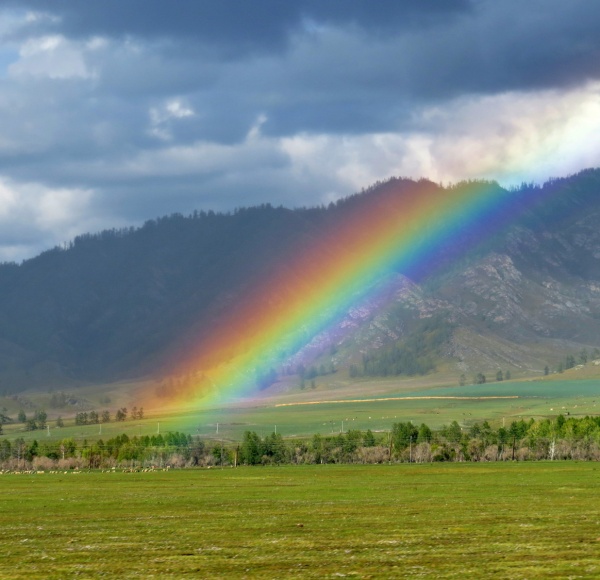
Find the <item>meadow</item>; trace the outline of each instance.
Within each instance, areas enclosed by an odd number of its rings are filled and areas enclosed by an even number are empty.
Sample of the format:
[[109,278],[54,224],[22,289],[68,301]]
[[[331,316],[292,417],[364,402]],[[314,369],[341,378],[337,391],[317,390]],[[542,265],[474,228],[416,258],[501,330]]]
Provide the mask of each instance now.
[[[22,437],[27,441],[72,438],[78,441],[106,439],[125,433],[130,437],[177,431],[207,439],[240,441],[245,431],[252,430],[263,436],[276,432],[288,438],[305,438],[317,433],[324,435],[352,429],[388,432],[395,422],[410,421],[417,425],[425,423],[435,430],[456,420],[465,428],[484,419],[496,426],[522,419],[555,417],[559,414],[581,417],[600,413],[600,376],[575,379],[555,375],[546,379],[494,382],[483,385],[468,385],[444,384],[427,377],[397,380],[360,381],[330,385],[314,390],[301,391],[294,389],[265,396],[246,403],[236,403],[218,408],[202,408],[199,403],[166,412],[159,409],[147,411],[144,419],[91,425],[75,425],[72,419],[66,419],[64,428],[56,428],[53,419],[49,419],[50,430],[25,431],[23,424],[16,423],[4,425],[4,436],[9,438]],[[132,407],[133,396],[129,400],[124,398],[118,403]],[[94,404],[92,394],[90,408],[103,409],[100,403]],[[16,406],[10,411],[16,415]],[[43,409],[43,399],[39,404]]]
[[16,475],[0,475],[0,578],[181,578],[185,577],[226,578],[490,578],[597,578],[600,574],[600,467],[595,463],[539,462],[527,463],[396,465],[332,465],[165,471],[143,473],[94,472]]

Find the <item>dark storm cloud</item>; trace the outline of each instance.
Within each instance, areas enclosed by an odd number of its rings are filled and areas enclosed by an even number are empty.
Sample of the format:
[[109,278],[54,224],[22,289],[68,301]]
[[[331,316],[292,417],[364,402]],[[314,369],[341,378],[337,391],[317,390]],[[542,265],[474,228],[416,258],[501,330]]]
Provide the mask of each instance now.
[[490,94],[513,90],[530,90],[571,86],[600,76],[600,4],[580,1],[566,3],[558,0],[528,3],[527,8],[516,2],[356,2],[180,2],[175,10],[163,2],[57,3],[62,20],[57,26],[67,34],[120,36],[133,35],[146,41],[141,54],[115,55],[114,59],[104,61],[99,89],[126,96],[186,93],[204,112],[204,137],[232,142],[241,139],[256,112],[265,112],[269,118],[263,132],[273,135],[293,134],[298,131],[353,133],[407,128],[415,104],[436,103],[465,94]]
[[[527,2],[484,0],[441,0],[430,2],[419,0],[392,0],[373,2],[362,0],[305,0],[301,2],[282,2],[278,0],[232,0],[221,2],[199,2],[195,0],[181,0],[175,4],[159,0],[105,0],[101,2],[78,2],[74,0],[22,0],[3,4],[49,13],[59,18],[32,21],[31,29],[60,32],[69,37],[85,38],[97,35],[115,38],[136,37],[144,41],[168,41],[161,47],[168,62],[207,54],[198,52],[198,45],[218,49],[218,58],[248,59],[255,52],[286,51],[294,34],[301,34],[312,26],[353,27],[365,33],[364,43],[390,41],[390,58],[397,63],[402,78],[382,66],[389,76],[389,83],[408,95],[434,97],[464,91],[491,91],[557,85],[576,82],[588,77],[597,78],[600,68],[600,36],[597,32],[600,21],[600,3],[584,0],[534,0]],[[405,38],[407,44],[400,55],[393,52],[397,38]],[[346,54],[349,75],[355,72],[351,64],[360,53]],[[376,72],[385,62],[374,62],[370,64]],[[323,69],[319,62],[314,62],[316,70]]]
[[[180,0],[174,4],[160,0],[104,0],[100,2],[79,2],[75,0],[55,0],[50,4],[44,0],[25,0],[6,4],[51,13],[59,17],[61,22],[45,23],[52,29],[58,29],[70,36],[82,36],[99,35],[115,37],[132,35],[147,39],[160,38],[179,38],[189,42],[200,41],[226,47],[233,53],[253,48],[260,49],[282,48],[286,43],[289,33],[308,20],[335,25],[353,23],[363,27],[384,31],[395,31],[417,24],[421,25],[470,9],[469,0],[435,0],[429,3],[418,0],[382,0],[374,3],[361,0],[304,0],[300,2],[275,0],[233,0],[206,2],[194,0]],[[39,22],[31,25],[39,28]]]
[[[418,158],[417,170],[428,172],[444,166],[432,151],[448,152],[452,137],[431,146],[408,141],[411,135],[434,141],[439,133],[456,131],[450,112],[458,105],[512,93],[527,95],[551,89],[559,96],[600,78],[600,3],[583,0],[445,0],[431,1],[415,0],[236,0],[222,1],[110,0],[83,2],[75,0],[0,0],[0,228],[21,247],[40,235],[39,242],[95,227],[135,223],[166,213],[204,208],[224,209],[268,201],[294,206],[328,201],[387,175],[398,166],[394,159]],[[517,130],[504,119],[499,130],[508,134]],[[471,132],[486,125],[484,116],[471,124]],[[560,105],[560,119],[577,98]],[[494,109],[483,105],[477,110],[493,117]],[[0,241],[0,260],[3,246],[12,246],[5,235]],[[392,137],[375,142],[374,133]],[[531,103],[515,97],[514,106]],[[510,120],[509,104],[502,115]],[[467,113],[460,108],[464,127]]]

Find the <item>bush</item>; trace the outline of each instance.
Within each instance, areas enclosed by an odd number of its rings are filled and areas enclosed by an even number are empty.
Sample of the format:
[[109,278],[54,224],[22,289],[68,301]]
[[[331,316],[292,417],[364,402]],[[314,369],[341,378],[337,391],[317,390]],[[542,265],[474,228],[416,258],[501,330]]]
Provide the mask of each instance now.
[[57,463],[51,459],[47,457],[34,457],[32,462],[32,466],[34,470],[39,471],[39,470],[48,471],[55,469]]
[[389,461],[389,451],[387,447],[381,446],[373,446],[371,447],[362,447],[357,450],[356,454],[358,462],[365,464],[381,464]]

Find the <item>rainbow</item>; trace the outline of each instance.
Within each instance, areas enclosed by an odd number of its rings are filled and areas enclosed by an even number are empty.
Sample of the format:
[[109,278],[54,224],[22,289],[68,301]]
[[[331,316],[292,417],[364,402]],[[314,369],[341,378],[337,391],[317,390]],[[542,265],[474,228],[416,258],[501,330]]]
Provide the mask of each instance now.
[[498,233],[526,211],[550,195],[547,188],[525,188],[518,191],[507,191],[494,182],[469,182],[446,188],[431,182],[394,179],[375,188],[367,195],[354,196],[341,204],[344,216],[332,223],[320,237],[247,292],[246,297],[192,352],[185,371],[194,370],[196,379],[170,403],[190,409],[212,407],[233,399],[250,397],[258,390],[256,378],[275,368],[309,342],[315,335],[339,319],[351,306],[377,292],[392,274],[402,273],[412,279],[419,280]]

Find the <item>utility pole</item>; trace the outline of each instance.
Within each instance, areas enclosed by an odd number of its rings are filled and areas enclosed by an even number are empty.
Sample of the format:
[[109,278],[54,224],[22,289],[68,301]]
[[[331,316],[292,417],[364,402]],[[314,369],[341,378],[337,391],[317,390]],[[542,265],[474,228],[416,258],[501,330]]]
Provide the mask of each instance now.
[[160,424],[161,423],[157,422],[157,434],[160,434]]
[[217,421],[216,430],[216,434],[220,433],[219,432],[219,424]]

